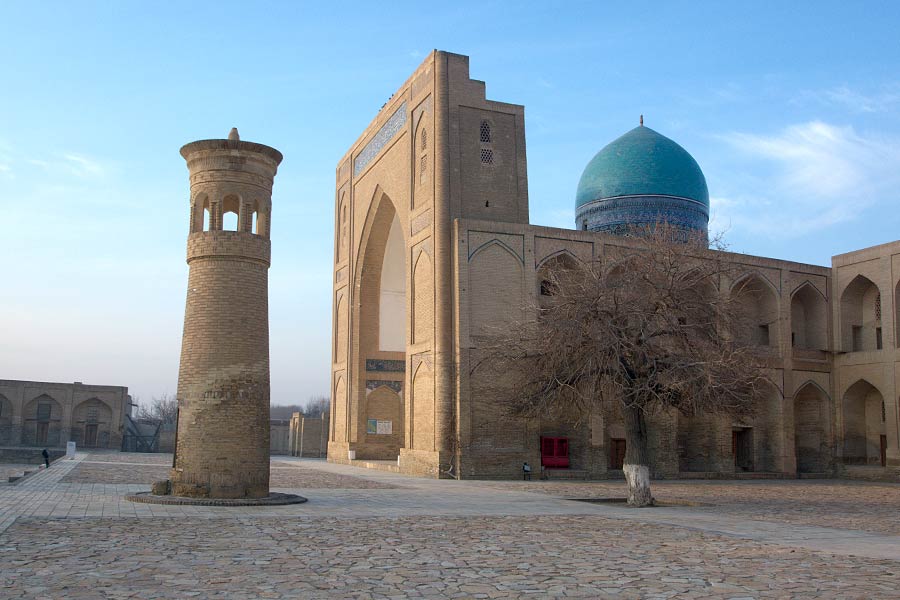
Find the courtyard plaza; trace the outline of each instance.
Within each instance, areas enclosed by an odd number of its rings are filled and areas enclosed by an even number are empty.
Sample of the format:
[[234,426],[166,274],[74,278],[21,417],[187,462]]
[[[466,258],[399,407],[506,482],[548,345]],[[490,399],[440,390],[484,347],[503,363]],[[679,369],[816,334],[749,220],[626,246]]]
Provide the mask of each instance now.
[[900,587],[900,485],[833,480],[699,481],[661,481],[654,484],[655,495],[665,507],[630,509],[621,504],[572,501],[625,497],[624,482],[431,480],[308,459],[272,457],[272,491],[301,493],[309,503],[283,507],[211,507],[131,503],[124,498],[167,476],[172,455],[80,451],[73,460],[62,459],[14,484],[0,484],[0,598],[498,598],[511,597],[658,598],[897,598]]

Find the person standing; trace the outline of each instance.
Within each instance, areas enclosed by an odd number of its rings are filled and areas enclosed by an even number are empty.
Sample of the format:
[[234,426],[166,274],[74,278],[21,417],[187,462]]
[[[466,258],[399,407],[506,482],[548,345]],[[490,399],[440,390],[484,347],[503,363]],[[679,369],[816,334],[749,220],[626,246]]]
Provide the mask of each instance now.
[[50,464],[49,457],[49,453],[48,451],[45,447],[42,452],[42,458],[43,456],[45,462],[46,468],[49,468]]

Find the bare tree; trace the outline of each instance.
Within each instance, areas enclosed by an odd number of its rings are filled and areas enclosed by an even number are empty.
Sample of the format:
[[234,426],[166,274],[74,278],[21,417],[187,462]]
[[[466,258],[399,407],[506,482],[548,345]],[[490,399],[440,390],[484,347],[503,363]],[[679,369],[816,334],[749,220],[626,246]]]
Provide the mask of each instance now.
[[317,417],[330,412],[330,397],[322,395],[318,395],[316,396],[311,396],[306,403],[304,410],[304,415],[311,417]]
[[705,236],[692,236],[664,223],[637,230],[592,263],[557,269],[541,285],[540,304],[525,312],[531,317],[497,332],[473,366],[473,374],[478,371],[507,410],[519,417],[566,417],[577,421],[593,413],[619,413],[627,432],[624,465],[630,506],[652,505],[648,449],[648,415],[676,410],[687,416],[714,413],[742,416],[752,414],[765,389],[764,365],[756,348],[741,341],[748,325],[738,295],[722,289],[737,277],[734,261],[724,252],[707,250]]
[[146,404],[138,401],[138,411],[137,418],[158,423],[167,424],[173,424],[177,421],[178,407],[177,399],[173,396],[166,393],[159,397],[154,397]]
[[295,412],[303,412],[304,410],[303,406],[298,404],[293,404],[289,405],[270,405],[270,419],[277,420],[290,420]]

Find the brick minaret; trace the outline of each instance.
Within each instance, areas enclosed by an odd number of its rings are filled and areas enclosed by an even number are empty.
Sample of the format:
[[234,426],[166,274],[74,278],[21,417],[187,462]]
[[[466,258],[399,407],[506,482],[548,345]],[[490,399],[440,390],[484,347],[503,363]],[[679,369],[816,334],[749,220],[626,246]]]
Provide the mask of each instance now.
[[[260,498],[269,495],[269,406],[270,396],[268,310],[267,291],[270,250],[271,190],[282,154],[269,146],[241,141],[235,128],[226,139],[200,140],[180,148],[190,173],[191,218],[187,249],[189,276],[177,395],[179,407],[175,456],[171,477],[173,495],[219,498]],[[236,220],[236,227],[227,225]]]

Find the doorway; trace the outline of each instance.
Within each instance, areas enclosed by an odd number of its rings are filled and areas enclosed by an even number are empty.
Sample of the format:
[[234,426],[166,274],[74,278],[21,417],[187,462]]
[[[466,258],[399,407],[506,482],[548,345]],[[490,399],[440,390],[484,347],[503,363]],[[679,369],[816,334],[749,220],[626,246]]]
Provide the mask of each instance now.
[[37,424],[36,445],[43,446],[47,445],[49,426],[49,422],[38,422]]
[[92,448],[97,446],[97,438],[98,428],[97,424],[87,424],[85,427],[85,432],[84,443],[85,447],[92,447]]
[[626,448],[626,439],[610,439],[610,463],[609,468],[612,470],[623,470]]
[[753,447],[752,428],[734,428],[732,432],[732,449],[735,471],[753,471]]

